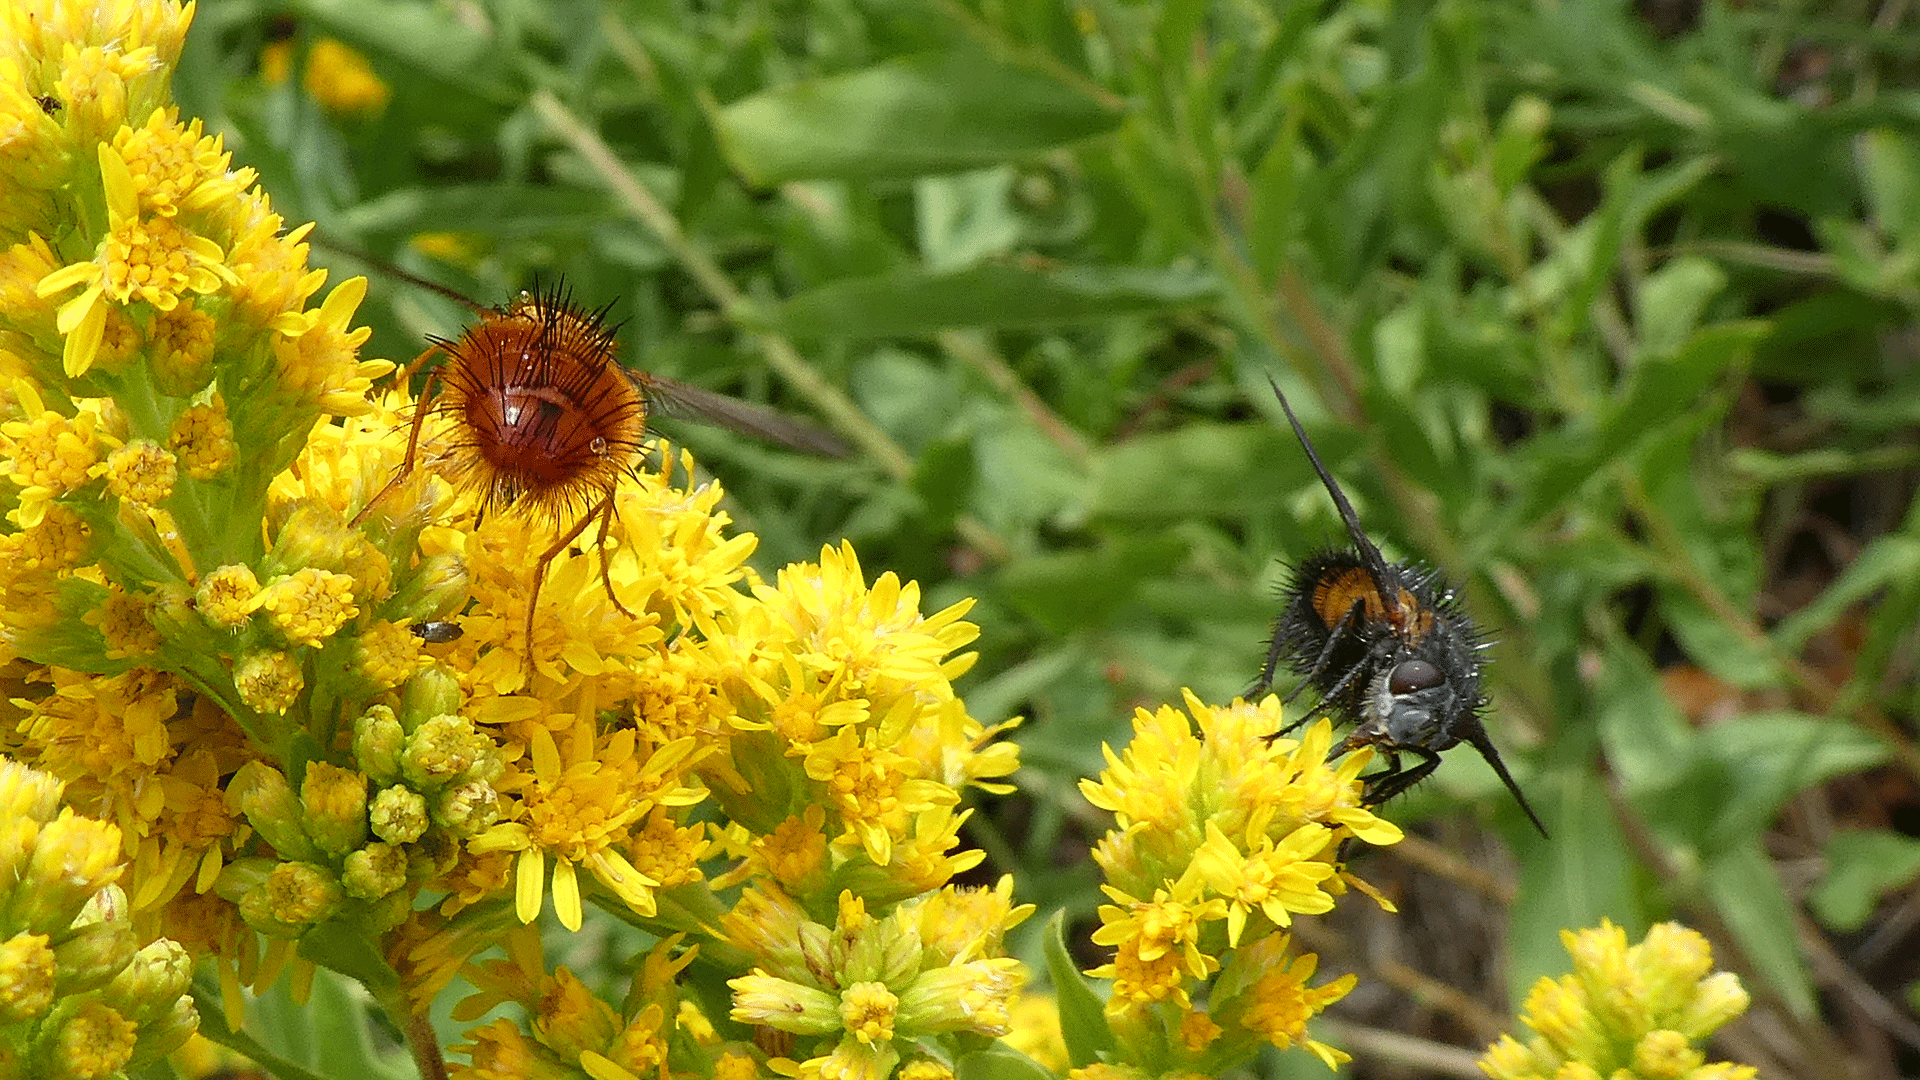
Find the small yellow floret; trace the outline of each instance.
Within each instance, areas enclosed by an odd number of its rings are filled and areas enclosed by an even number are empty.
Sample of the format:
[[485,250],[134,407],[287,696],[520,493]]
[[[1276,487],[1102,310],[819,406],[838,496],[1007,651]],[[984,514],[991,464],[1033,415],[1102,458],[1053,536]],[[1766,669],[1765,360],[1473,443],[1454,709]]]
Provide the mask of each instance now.
[[109,455],[106,462],[106,478],[109,491],[116,496],[144,506],[152,506],[164,501],[172,492],[178,473],[174,455],[154,442],[146,440],[134,440]]
[[349,575],[309,567],[271,581],[262,591],[261,608],[290,644],[317,647],[360,611],[353,600],[354,579]]

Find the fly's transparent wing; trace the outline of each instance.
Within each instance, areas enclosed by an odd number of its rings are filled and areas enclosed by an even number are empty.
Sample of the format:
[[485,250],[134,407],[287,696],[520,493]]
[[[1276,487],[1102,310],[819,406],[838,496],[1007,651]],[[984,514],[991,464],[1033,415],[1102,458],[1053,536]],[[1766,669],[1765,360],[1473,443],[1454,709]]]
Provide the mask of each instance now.
[[852,456],[852,446],[832,432],[775,410],[662,377],[636,372],[630,372],[647,396],[650,405],[664,415],[710,423],[731,431],[791,449],[827,458],[842,459]]

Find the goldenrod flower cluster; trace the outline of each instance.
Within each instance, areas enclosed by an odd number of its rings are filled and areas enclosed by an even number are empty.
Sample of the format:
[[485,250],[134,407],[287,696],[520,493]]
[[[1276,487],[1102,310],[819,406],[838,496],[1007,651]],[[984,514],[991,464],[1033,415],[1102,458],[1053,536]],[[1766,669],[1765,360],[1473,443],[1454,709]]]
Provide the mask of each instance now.
[[1524,1044],[1507,1034],[1478,1062],[1492,1080],[1748,1080],[1756,1073],[1751,1066],[1708,1061],[1695,1044],[1746,1010],[1749,1000],[1736,974],[1712,971],[1711,947],[1702,935],[1675,922],[1655,925],[1640,944],[1629,946],[1623,929],[1605,921],[1597,928],[1561,933],[1573,961],[1573,974],[1556,979],[1542,978],[1529,993],[1520,1020],[1536,1034]]
[[63,785],[54,777],[0,755],[0,1075],[66,1080],[117,1079],[181,1046],[195,1029],[198,1015],[186,993],[193,962],[181,945],[167,939],[138,943],[126,893],[115,883],[125,871],[118,828],[60,807]]
[[1114,903],[1100,908],[1102,924],[1092,940],[1115,949],[1113,960],[1087,974],[1113,981],[1107,1009],[1119,1051],[1115,1058],[1145,1068],[1145,1075],[1213,1074],[1248,1059],[1262,1044],[1303,1045],[1332,1067],[1346,1055],[1306,1035],[1307,1020],[1352,989],[1351,974],[1313,987],[1319,957],[1294,950],[1289,931],[1294,915],[1326,913],[1348,886],[1365,887],[1341,870],[1339,848],[1351,838],[1377,845],[1396,843],[1402,834],[1362,805],[1359,773],[1371,756],[1363,752],[1329,764],[1333,728],[1325,718],[1309,726],[1300,739],[1271,737],[1284,727],[1277,698],[1212,708],[1188,693],[1185,711],[1170,707],[1136,712],[1133,740],[1120,755],[1107,748],[1108,769],[1081,787],[1090,802],[1115,814],[1116,826],[1093,851],[1107,879],[1102,889]]
[[[361,980],[404,1025],[480,951],[550,908],[562,926],[579,929],[591,904],[654,933],[653,988],[614,1009],[522,949],[510,984],[469,967],[483,998],[524,1004],[527,1027],[475,1032],[468,1076],[515,1075],[499,1056],[602,1079],[695,1069],[808,1075],[951,1069],[965,1037],[1004,1033],[1023,969],[1003,954],[1002,935],[1028,913],[999,888],[956,889],[950,880],[982,857],[959,847],[966,789],[1004,790],[1018,752],[969,715],[951,684],[971,663],[965,603],[923,615],[917,587],[886,573],[870,581],[846,544],[764,580],[745,565],[755,538],[731,531],[717,484],[693,482],[693,461],[663,445],[620,487],[607,540],[539,562],[564,522],[539,514],[489,513],[435,472],[449,417],[433,417],[413,476],[376,500],[407,456],[406,393],[371,391],[394,365],[358,356],[367,332],[351,326],[365,279],[323,290],[304,245],[220,143],[170,106],[166,84],[193,6],[123,0],[85,6],[33,0],[0,13],[0,673],[0,746],[65,784],[65,801],[105,820],[93,858],[127,865],[114,917],[142,942],[168,937],[216,967],[231,1023],[253,989],[319,960]],[[679,1000],[673,983],[688,964],[735,980],[732,1006]],[[450,620],[458,639],[429,642],[412,627]],[[0,998],[33,992],[29,980],[0,974]],[[528,594],[544,573],[542,601],[526,634]]]

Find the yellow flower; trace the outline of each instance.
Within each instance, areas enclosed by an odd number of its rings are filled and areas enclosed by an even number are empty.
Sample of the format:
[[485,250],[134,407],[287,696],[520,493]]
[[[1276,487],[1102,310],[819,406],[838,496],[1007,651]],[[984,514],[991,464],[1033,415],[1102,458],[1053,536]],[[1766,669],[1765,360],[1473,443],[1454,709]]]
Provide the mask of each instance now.
[[905,834],[915,813],[958,802],[958,793],[942,783],[917,778],[918,763],[884,744],[883,732],[842,727],[827,739],[817,743],[804,760],[807,775],[824,786],[826,797],[843,822],[845,831],[833,843],[862,850],[873,863],[883,867],[891,861],[894,838]]
[[1211,1018],[1228,1030],[1243,1030],[1282,1049],[1302,1044],[1331,1069],[1350,1058],[1345,1053],[1306,1036],[1308,1020],[1351,991],[1357,980],[1350,973],[1314,989],[1308,985],[1316,972],[1319,958],[1313,953],[1290,955],[1290,935],[1270,934],[1235,954],[1229,971],[1223,971],[1220,983],[1224,991],[1213,1004]]
[[84,406],[71,418],[45,407],[37,390],[25,380],[16,380],[13,391],[23,414],[31,419],[0,424],[0,438],[8,457],[0,462],[0,468],[19,489],[19,505],[7,517],[25,529],[38,524],[53,501],[89,481],[96,473],[101,451],[95,433],[99,418],[97,411]]
[[1257,909],[1277,927],[1291,926],[1291,913],[1317,914],[1332,910],[1335,900],[1321,888],[1336,870],[1331,861],[1320,858],[1332,842],[1332,831],[1319,824],[1304,824],[1277,843],[1267,835],[1264,818],[1257,814],[1249,823],[1246,836],[1248,851],[1242,852],[1213,821],[1206,822],[1207,840],[1195,854],[1191,870],[1227,900],[1228,944],[1238,945],[1247,915]]
[[132,1063],[137,1042],[144,1043],[146,1061],[170,1051],[191,1033],[195,1014],[182,998],[191,977],[191,962],[176,944],[162,938],[136,952],[128,898],[113,882],[123,875],[121,832],[114,826],[58,807],[63,787],[53,776],[0,755],[0,1017],[9,1027],[8,1044],[33,1047],[52,1075],[108,1076]]
[[171,109],[155,108],[140,128],[124,127],[113,137],[112,146],[124,163],[142,209],[171,219],[182,209],[199,211],[236,196],[254,182],[254,172],[247,168],[231,174],[226,169],[231,156],[223,152],[219,136],[202,136],[202,123],[197,118],[184,127],[177,122]]
[[552,886],[556,914],[569,930],[582,926],[583,912],[576,870],[582,866],[635,911],[651,916],[655,911],[653,889],[661,883],[637,871],[620,850],[630,826],[660,800],[669,804],[686,799],[678,780],[696,749],[693,739],[682,740],[656,750],[645,759],[639,758],[633,731],[624,729],[596,739],[589,722],[581,720],[566,741],[566,756],[547,729],[537,726],[529,733],[531,771],[517,784],[524,812],[521,820],[497,826],[469,844],[474,852],[516,851],[516,911],[522,922],[531,922],[544,904],[546,857],[554,857]]
[[1102,905],[1098,910],[1103,925],[1092,934],[1094,943],[1117,947],[1113,961],[1087,972],[1090,976],[1113,979],[1113,995],[1107,1011],[1118,1014],[1133,1005],[1170,1001],[1184,1009],[1192,1006],[1186,980],[1206,978],[1219,968],[1219,961],[1199,948],[1200,931],[1204,922],[1224,917],[1226,904],[1218,898],[1201,899],[1196,883],[1182,882],[1169,889],[1157,889],[1149,901],[1138,900],[1106,884],[1101,889],[1119,905]]
[[185,293],[211,294],[225,284],[238,284],[238,278],[224,263],[225,255],[213,240],[192,233],[166,217],[142,218],[138,208],[143,193],[122,156],[109,145],[101,144],[98,154],[108,207],[109,229],[92,260],[71,264],[44,277],[36,289],[43,296],[54,296],[80,284],[86,286],[82,294],[62,305],[57,315],[57,329],[67,338],[62,360],[67,378],[76,378],[93,366],[106,326],[108,300],[121,306],[137,300],[163,312],[176,308]]
[[920,615],[918,583],[902,584],[892,572],[884,573],[868,588],[851,544],[823,548],[818,565],[795,565],[779,571],[775,586],[755,585],[754,594],[773,623],[768,632],[791,640],[797,656],[817,670],[832,669],[874,699],[917,688],[943,685],[971,665],[971,655],[946,659],[952,651],[976,639],[978,628],[960,620],[973,603],[964,600],[930,616]]
[[[319,37],[308,49],[303,86],[312,97],[330,111],[349,116],[376,115],[383,110],[391,95],[391,89],[373,71],[362,54],[336,39]],[[287,40],[273,43],[262,53],[262,75],[266,82],[275,84],[287,81],[295,42]]]
[[1520,1020],[1538,1036],[1525,1045],[1506,1035],[1481,1058],[1481,1069],[1496,1080],[1517,1080],[1544,1075],[1684,1077],[1688,1080],[1744,1080],[1756,1074],[1752,1067],[1704,1062],[1704,1054],[1691,1045],[1743,1011],[1748,999],[1731,973],[1711,973],[1711,949],[1703,936],[1674,922],[1655,926],[1640,945],[1629,946],[1623,929],[1605,921],[1597,928],[1562,932],[1562,939],[1573,959],[1574,974],[1557,979],[1543,978],[1530,990]]
[[374,381],[394,370],[394,365],[386,360],[359,361],[358,349],[371,334],[370,328],[348,329],[353,316],[366,293],[366,278],[354,277],[333,288],[317,312],[285,316],[275,325],[282,335],[273,342],[282,391],[314,404],[322,413],[349,417],[372,409],[366,397]]

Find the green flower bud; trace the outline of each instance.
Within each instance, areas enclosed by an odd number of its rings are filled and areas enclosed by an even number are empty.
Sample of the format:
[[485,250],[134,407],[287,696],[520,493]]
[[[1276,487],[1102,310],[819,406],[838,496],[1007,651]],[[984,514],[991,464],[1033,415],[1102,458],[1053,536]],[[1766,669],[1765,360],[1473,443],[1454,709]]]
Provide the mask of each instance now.
[[841,1029],[842,1023],[839,1000],[824,991],[772,976],[757,968],[754,973],[729,980],[728,985],[735,992],[730,1017],[737,1021],[804,1035],[824,1035]]
[[477,730],[471,722],[459,715],[440,715],[420,723],[409,737],[401,762],[402,775],[409,786],[425,792],[474,780],[492,781],[505,769],[498,746],[488,735]]
[[500,810],[498,793],[486,782],[472,781],[444,790],[434,809],[433,820],[455,836],[465,838],[479,834],[499,820]]
[[309,764],[301,789],[305,829],[315,845],[325,854],[337,859],[365,842],[368,830],[367,809],[367,778],[361,774],[316,760]]
[[399,756],[405,744],[405,733],[399,720],[388,706],[376,704],[355,721],[352,750],[355,764],[377,784],[391,784],[399,776]]
[[193,960],[184,947],[171,939],[160,938],[141,949],[103,992],[101,998],[123,1015],[141,1023],[166,1016],[173,1008],[175,1003],[187,990],[193,975]]
[[272,549],[266,560],[268,576],[290,575],[306,569],[343,573],[346,569],[346,553],[355,538],[363,538],[362,533],[348,528],[346,521],[337,510],[315,501],[302,500],[285,507],[279,515],[281,523],[274,537]]
[[[131,924],[123,918],[93,922],[79,927],[52,949],[59,962],[58,992],[63,996],[89,991],[104,985],[121,972],[135,955],[135,939]],[[119,892],[116,886],[109,891]]]
[[374,900],[400,889],[406,882],[408,863],[406,852],[401,848],[388,844],[375,842],[346,856],[342,878],[343,889],[350,896],[365,900]]
[[399,844],[415,842],[424,834],[429,824],[427,803],[422,795],[405,787],[393,786],[382,789],[375,795],[369,813],[373,834],[386,843]]
[[130,1064],[136,1066],[161,1059],[180,1049],[198,1029],[199,1016],[191,998],[187,996],[177,996],[164,1014],[141,1025],[135,1050]]
[[229,793],[239,792],[239,806],[255,829],[279,855],[287,859],[317,861],[321,854],[307,836],[302,826],[304,813],[285,777],[278,771],[258,761],[251,761],[242,765],[229,785]]
[[435,665],[421,670],[408,680],[404,691],[400,719],[410,734],[431,718],[459,713],[462,693],[457,678],[443,666]]
[[467,598],[470,586],[464,560],[454,554],[442,554],[421,559],[415,572],[401,582],[382,607],[385,616],[397,621],[413,623],[444,616],[456,610]]
[[338,910],[345,896],[340,882],[326,867],[304,862],[290,862],[277,865],[260,885],[248,891],[239,902],[240,913],[250,926],[264,934],[280,937],[296,937],[312,926],[330,919]]

